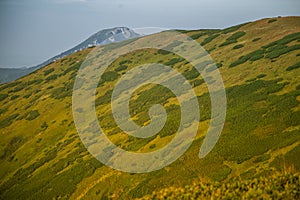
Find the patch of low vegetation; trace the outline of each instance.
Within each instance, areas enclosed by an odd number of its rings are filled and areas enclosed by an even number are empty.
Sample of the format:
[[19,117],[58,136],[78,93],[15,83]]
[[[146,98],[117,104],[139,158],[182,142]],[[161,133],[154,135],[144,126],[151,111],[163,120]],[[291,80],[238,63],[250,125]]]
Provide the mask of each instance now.
[[221,47],[226,46],[230,44],[236,43],[239,38],[243,37],[246,33],[242,31],[238,31],[240,32],[237,32],[231,35],[231,36],[227,38],[225,42],[218,46]]
[[111,101],[111,97],[113,90],[110,90],[106,92],[103,96],[99,96],[99,97],[95,99],[95,106],[103,105],[109,103]]
[[117,78],[118,80],[119,74],[117,72],[111,71],[106,71],[108,72],[104,72],[101,77],[101,78],[104,82],[108,82],[115,81]]
[[239,57],[239,59],[231,64],[230,63],[230,67],[234,67],[238,65],[242,64],[248,61],[255,61],[263,58],[264,56],[264,52],[266,51],[262,50],[258,50],[254,51],[244,56]]
[[26,120],[30,121],[35,119],[40,116],[40,114],[38,110],[32,110],[32,112],[31,110],[26,118]]
[[275,19],[272,19],[268,20],[268,23],[272,23],[277,21],[277,19],[273,18]]
[[0,108],[0,115],[1,115],[8,111],[8,109],[6,108]]
[[222,29],[222,34],[227,34],[238,30],[242,27],[250,23],[245,23],[243,24],[242,24],[230,27],[223,30]]
[[122,65],[118,66],[115,70],[117,72],[123,71],[127,69],[129,67],[126,65]]
[[3,128],[4,128],[11,125],[13,122],[19,115],[18,113],[14,114],[13,114],[9,116],[8,116],[5,118],[1,120],[0,121],[0,129]]
[[202,41],[201,44],[203,46],[209,43],[219,36],[221,35],[218,33],[216,34],[214,34],[209,36]]
[[46,79],[47,82],[55,80],[59,77],[58,76],[57,74],[53,74],[53,75],[48,76]]
[[220,68],[224,65],[221,63],[216,63],[216,67],[219,68]]
[[292,51],[299,50],[300,48],[300,44],[296,44],[298,45],[288,46],[282,45],[278,45],[268,48],[266,52],[266,58],[272,59],[280,57],[280,56],[288,53]]
[[23,83],[19,83],[14,89],[9,91],[10,92],[18,92],[24,89],[25,87],[26,89],[27,84]]
[[205,35],[207,34],[203,32],[201,32],[190,36],[193,40],[196,40]]
[[48,124],[45,122],[43,122],[41,126],[41,127],[42,130],[46,130],[48,128]]
[[184,61],[186,59],[180,58],[172,58],[172,59],[166,62],[165,61],[165,65],[169,66],[173,66],[172,67],[176,64]]
[[256,163],[263,162],[268,160],[272,157],[271,156],[270,154],[264,154],[256,158],[253,162]]
[[194,87],[196,87],[201,85],[206,82],[202,79],[197,79],[193,81],[192,80],[191,85]]
[[286,68],[286,71],[290,71],[300,68],[300,62],[297,63]]
[[235,46],[234,45],[233,49],[239,49],[244,47],[244,45],[243,44],[239,44]]
[[130,60],[123,60],[118,64],[121,66],[127,64],[131,64],[133,62]]
[[171,52],[161,49],[160,50],[159,48],[158,53],[162,55],[167,55],[171,53]]
[[189,70],[182,73],[183,76],[188,80],[192,80],[198,77],[200,74],[197,69],[195,69],[194,67]]
[[298,41],[296,40],[300,39],[300,32],[296,32],[298,33],[294,33],[287,35],[280,39],[276,41],[272,42],[267,45],[262,47],[262,48],[267,49],[273,47],[275,47],[279,45],[285,45],[293,41]]
[[27,82],[28,86],[31,85],[35,84],[36,85],[40,84],[40,83],[44,81],[41,79],[34,79],[36,80],[32,80]]
[[82,61],[78,62],[74,62],[76,63],[72,65],[65,70],[64,71],[62,74],[63,75],[65,75],[71,72],[77,72],[82,64],[84,62]]
[[22,146],[24,142],[24,138],[20,136],[16,136],[12,138],[7,145],[4,150],[4,153],[1,157],[0,155],[0,159],[5,159],[9,158],[8,159],[12,158],[12,154],[21,146]]
[[248,54],[244,56],[239,57],[239,59],[233,62],[230,66],[230,67],[234,67],[238,65],[242,64],[248,61],[255,61],[264,58],[268,58],[272,60],[279,57],[292,51],[299,50],[300,48],[300,44],[290,45],[292,46],[287,46],[290,42],[295,41],[300,39],[300,33],[293,33],[288,35],[283,37],[283,38],[262,47],[262,48]]
[[74,82],[65,82],[62,87],[60,87],[53,89],[51,93],[51,97],[55,99],[64,99],[64,98],[72,96],[72,94]]
[[4,84],[0,87],[0,91],[8,88],[12,88],[12,87],[16,86],[22,82],[18,81],[15,81],[10,83]]
[[256,38],[252,40],[252,42],[256,42],[262,39],[260,38]]
[[8,96],[8,94],[6,94],[0,93],[0,101],[1,101],[5,100]]
[[55,71],[55,69],[54,68],[50,68],[50,69],[44,71],[44,76],[46,76]]
[[9,99],[12,100],[16,99],[20,97],[20,95],[14,95]]
[[263,78],[267,76],[266,74],[261,74],[257,75],[257,78]]

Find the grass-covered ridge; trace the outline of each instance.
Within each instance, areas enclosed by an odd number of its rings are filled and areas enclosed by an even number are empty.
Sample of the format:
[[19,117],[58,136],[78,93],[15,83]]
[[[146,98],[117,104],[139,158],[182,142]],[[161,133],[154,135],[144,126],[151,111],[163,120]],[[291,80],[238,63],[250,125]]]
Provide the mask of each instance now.
[[[73,120],[72,111],[72,90],[77,71],[91,49],[78,52],[57,61],[23,78],[11,83],[0,85],[0,199],[98,199],[112,197],[119,199],[141,198],[148,194],[167,188],[183,188],[184,193],[188,193],[195,179],[205,180],[197,185],[207,187],[206,183],[210,183],[225,196],[227,184],[233,196],[247,195],[238,189],[243,185],[247,187],[252,184],[251,177],[256,177],[258,183],[270,183],[261,177],[271,172],[275,174],[284,168],[293,167],[296,174],[300,172],[300,163],[297,157],[300,152],[300,113],[299,54],[299,17],[286,17],[269,23],[270,19],[265,19],[222,30],[196,30],[184,32],[201,44],[211,55],[220,71],[226,87],[228,107],[225,126],[220,139],[211,153],[203,159],[198,158],[199,150],[210,121],[210,100],[205,82],[192,66],[183,59],[169,52],[153,49],[147,49],[129,53],[117,59],[106,71],[99,83],[95,100],[97,115],[106,135],[117,145],[128,150],[138,152],[150,152],[161,148],[171,140],[178,125],[179,113],[178,101],[168,89],[154,85],[149,85],[136,90],[130,102],[130,113],[137,124],[144,125],[149,122],[148,109],[155,103],[160,103],[169,111],[166,127],[156,136],[145,139],[138,139],[123,133],[116,125],[110,110],[110,99],[114,85],[123,73],[137,66],[150,62],[164,63],[176,69],[186,77],[194,89],[200,104],[200,124],[196,139],[187,152],[174,163],[160,170],[146,174],[131,174],[119,172],[103,165],[88,153],[78,137]],[[299,183],[291,181],[300,176],[296,175],[279,175],[274,177],[274,191],[281,195],[285,188],[276,188],[277,183],[287,179],[287,192]],[[103,47],[108,50],[127,44],[129,41]],[[260,194],[260,186],[255,189],[255,194]],[[205,63],[209,72],[211,63]],[[86,128],[92,131],[93,124]],[[239,176],[250,180],[239,180]],[[175,48],[179,44],[174,43],[171,47]],[[235,62],[241,62],[234,66],[230,65]],[[204,191],[212,191],[209,187]],[[187,190],[184,185],[190,185]]]

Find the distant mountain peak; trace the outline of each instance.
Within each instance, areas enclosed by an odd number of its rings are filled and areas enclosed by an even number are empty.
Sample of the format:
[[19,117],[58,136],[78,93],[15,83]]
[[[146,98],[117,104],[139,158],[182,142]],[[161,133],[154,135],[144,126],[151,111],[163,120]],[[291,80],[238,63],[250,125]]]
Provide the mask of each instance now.
[[132,30],[127,27],[114,27],[116,28],[105,29],[98,32],[93,35],[86,40],[82,43],[75,47],[81,46],[83,45],[84,47],[89,46],[95,46],[107,44],[115,42],[118,42],[129,39],[138,37],[142,35],[140,35],[136,33]]
[[20,69],[21,68],[12,69],[0,68],[0,84],[13,81],[30,73],[51,63],[57,60],[74,53],[78,51],[84,50],[84,49],[95,46],[104,45],[116,42],[120,42],[126,40],[142,36],[135,32],[131,29],[127,27],[114,27],[116,28],[105,29],[98,32],[94,34],[84,41],[76,46],[58,55],[53,57],[39,65],[33,67]]

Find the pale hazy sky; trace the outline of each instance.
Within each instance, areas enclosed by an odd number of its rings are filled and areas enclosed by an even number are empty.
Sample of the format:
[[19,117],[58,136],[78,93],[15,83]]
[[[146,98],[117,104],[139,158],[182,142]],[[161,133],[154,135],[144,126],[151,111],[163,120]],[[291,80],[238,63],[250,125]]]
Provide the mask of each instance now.
[[158,27],[182,29],[222,28],[241,23],[267,17],[294,15],[300,16],[300,0],[251,0],[247,1],[243,0],[0,0],[0,67],[30,67],[41,63],[51,57],[74,46],[101,29],[119,26],[126,26],[130,28],[149,27]]

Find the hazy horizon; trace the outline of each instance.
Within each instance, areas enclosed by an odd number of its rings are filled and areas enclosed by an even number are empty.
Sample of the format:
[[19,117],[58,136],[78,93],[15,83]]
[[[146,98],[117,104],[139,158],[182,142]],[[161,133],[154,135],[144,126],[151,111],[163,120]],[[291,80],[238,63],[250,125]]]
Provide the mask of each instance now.
[[34,66],[58,54],[75,46],[93,34],[103,29],[121,26],[125,26],[131,28],[154,27],[158,27],[174,29],[193,29],[216,28],[225,28],[234,25],[267,17],[286,16],[300,16],[300,2],[296,0],[289,0],[285,1],[275,0],[267,0],[263,2],[256,0],[244,2],[231,0],[225,2],[221,0],[188,0],[184,1],[176,0],[165,0],[164,2],[156,0],[103,0],[99,1],[93,0],[29,0],[25,3],[20,0],[2,0],[0,3],[0,25],[2,29],[0,33],[0,40],[1,44],[0,53],[0,67],[3,68],[29,67]]

